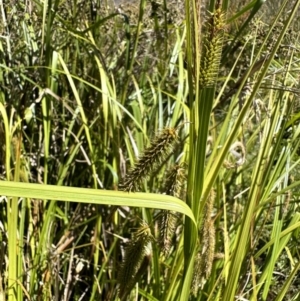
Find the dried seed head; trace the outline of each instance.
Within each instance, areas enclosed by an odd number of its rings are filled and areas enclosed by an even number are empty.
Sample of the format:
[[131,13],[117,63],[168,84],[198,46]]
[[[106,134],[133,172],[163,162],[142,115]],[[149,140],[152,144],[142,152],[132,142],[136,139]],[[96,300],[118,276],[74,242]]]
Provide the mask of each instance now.
[[191,290],[193,295],[196,297],[198,293],[199,288],[201,285],[202,271],[204,270],[203,265],[204,262],[203,262],[201,253],[199,252],[198,252],[195,259],[194,270],[193,278],[192,283]]
[[184,164],[177,164],[169,171],[166,177],[166,181],[164,187],[164,192],[168,195],[174,196],[178,198],[180,198],[180,197],[182,193],[182,188],[185,181],[185,171]]
[[[159,213],[157,217],[158,219],[159,234],[158,243],[160,247],[163,256],[167,256],[172,245],[172,238],[175,232],[176,227],[178,219],[176,212],[163,210],[163,211]],[[173,167],[168,174],[166,178],[166,182],[163,189],[166,194],[177,197],[181,197],[183,184],[185,180],[185,170],[182,164],[178,164]]]
[[192,291],[195,297],[198,293],[199,287],[203,287],[209,277],[211,273],[215,252],[215,233],[214,222],[211,217],[214,202],[215,198],[215,193],[213,189],[212,189],[206,201],[202,227],[201,226],[200,233],[201,248],[195,260],[195,266],[192,285]]
[[163,210],[163,211],[159,213],[157,217],[158,219],[159,235],[158,240],[158,244],[160,248],[161,252],[161,253],[164,257],[168,255],[171,247],[172,245],[172,238],[175,232],[176,227],[178,218],[176,212],[172,211]]
[[124,181],[122,185],[124,191],[136,191],[141,183],[166,157],[171,151],[174,144],[178,137],[176,129],[172,128],[164,128],[155,138],[151,143],[149,147],[145,150],[143,154],[137,161],[134,166],[129,172],[126,176]]
[[[132,239],[126,248],[125,253],[124,259],[118,276],[118,282],[120,286],[119,291],[119,296],[121,300],[125,300],[126,297],[130,292],[134,285],[139,279],[138,278],[143,274],[139,271],[144,268],[145,257],[151,256],[151,242],[154,240],[149,227],[146,223],[143,223],[136,233],[134,233]],[[146,263],[147,259],[146,257]]]

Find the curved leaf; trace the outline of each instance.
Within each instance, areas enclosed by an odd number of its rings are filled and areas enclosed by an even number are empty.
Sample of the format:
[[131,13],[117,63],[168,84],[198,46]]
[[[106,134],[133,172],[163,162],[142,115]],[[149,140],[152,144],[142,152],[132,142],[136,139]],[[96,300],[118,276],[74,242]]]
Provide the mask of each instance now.
[[83,203],[89,203],[107,205],[119,206],[142,207],[176,211],[187,215],[193,222],[196,226],[196,222],[193,214],[190,208],[182,201],[172,196],[149,193],[131,193],[119,191],[100,190],[84,188],[68,187],[49,185],[45,185],[7,181],[0,181],[0,187],[1,195],[4,195],[14,197],[21,197],[43,199],[65,201]]

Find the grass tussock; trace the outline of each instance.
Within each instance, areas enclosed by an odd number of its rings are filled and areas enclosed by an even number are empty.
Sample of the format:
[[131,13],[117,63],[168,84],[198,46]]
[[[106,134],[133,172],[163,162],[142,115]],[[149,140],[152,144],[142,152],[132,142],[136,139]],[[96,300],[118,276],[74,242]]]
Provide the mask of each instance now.
[[299,194],[300,115],[299,110],[299,1],[234,1],[192,0],[112,2],[108,1],[59,0],[53,1],[0,1],[0,301],[74,300],[231,301],[235,300],[292,301],[299,299]]

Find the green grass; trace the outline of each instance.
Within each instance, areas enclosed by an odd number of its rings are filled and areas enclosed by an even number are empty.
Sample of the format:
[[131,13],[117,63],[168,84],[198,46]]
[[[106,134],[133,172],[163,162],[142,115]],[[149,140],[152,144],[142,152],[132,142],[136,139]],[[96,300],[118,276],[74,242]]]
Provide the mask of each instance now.
[[297,13],[300,1],[285,1],[279,5],[268,5],[260,1],[193,1],[168,2],[148,1],[123,3],[116,9],[112,3],[73,1],[38,1],[1,3],[0,42],[0,193],[0,299],[10,301],[33,300],[198,300],[298,300],[299,252],[299,147],[299,43],[297,31]]

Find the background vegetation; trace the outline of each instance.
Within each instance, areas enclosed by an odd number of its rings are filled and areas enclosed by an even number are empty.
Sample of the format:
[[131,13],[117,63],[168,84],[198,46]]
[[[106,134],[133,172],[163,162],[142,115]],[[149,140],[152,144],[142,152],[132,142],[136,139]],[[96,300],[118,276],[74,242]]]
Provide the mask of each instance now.
[[299,167],[299,41],[297,17],[300,1],[236,1],[222,0],[148,1],[115,3],[96,0],[55,0],[5,1],[0,2],[0,143],[0,300],[158,300],[162,301],[181,300],[299,300]]

